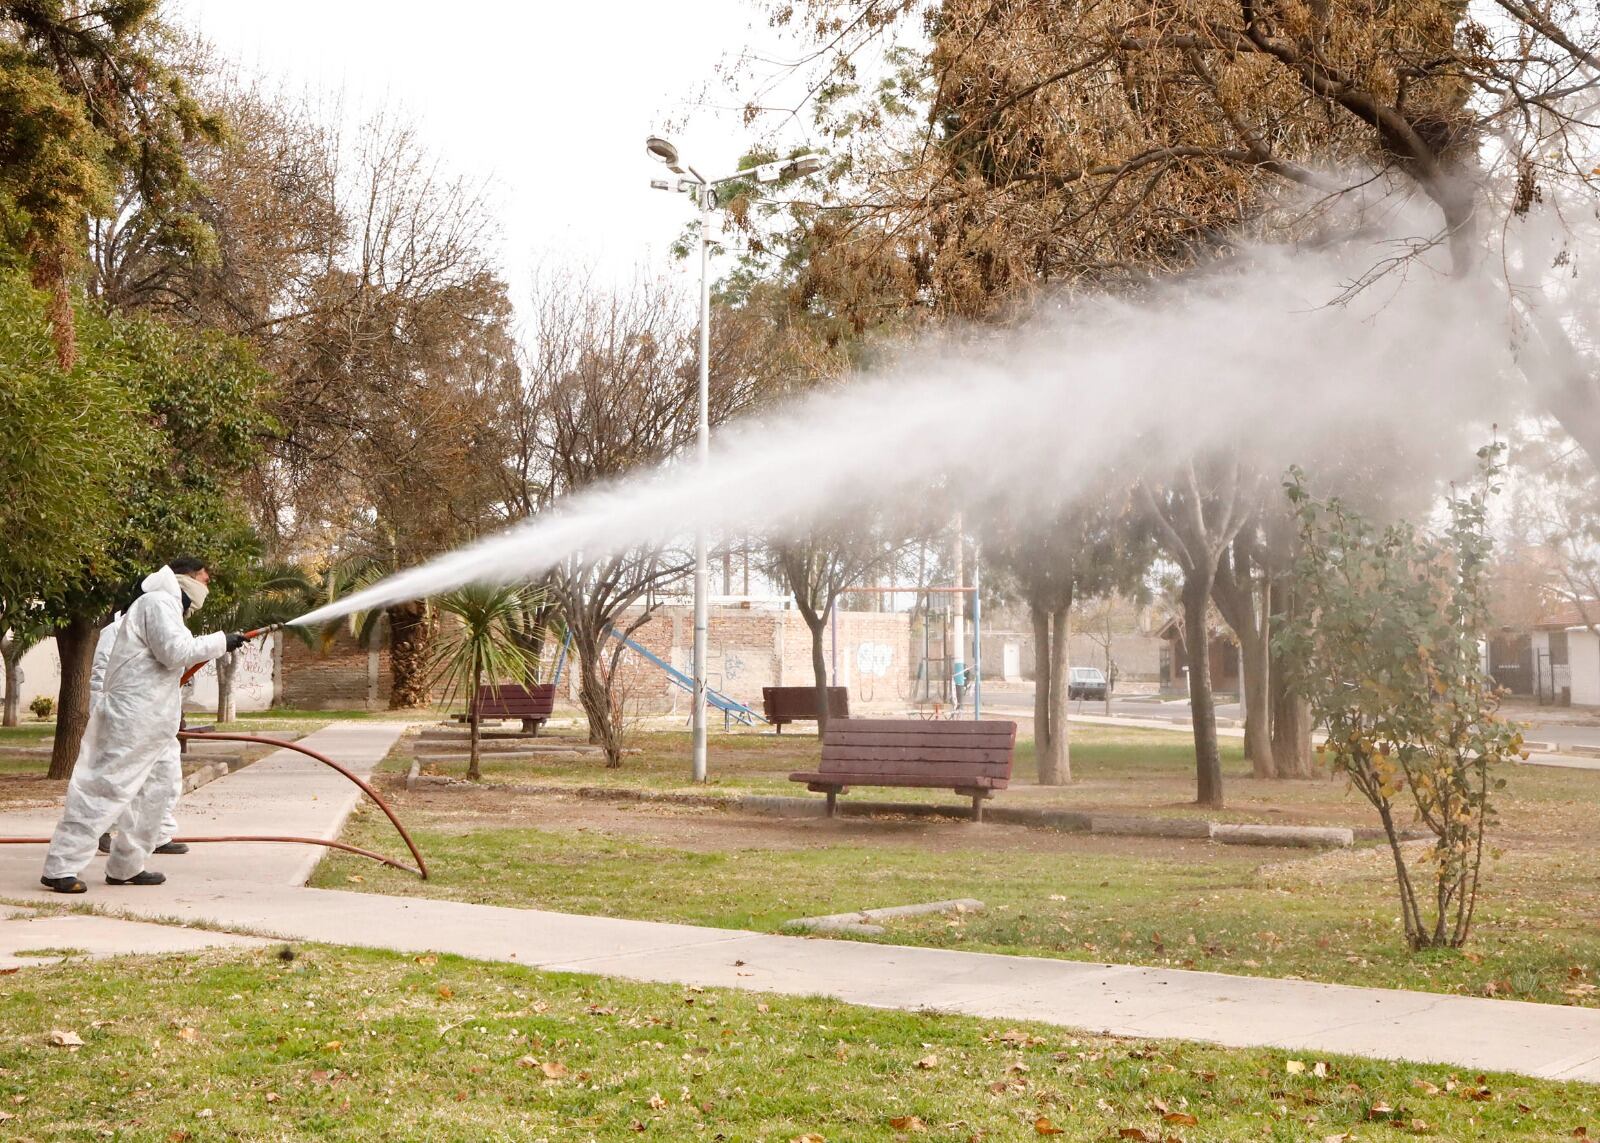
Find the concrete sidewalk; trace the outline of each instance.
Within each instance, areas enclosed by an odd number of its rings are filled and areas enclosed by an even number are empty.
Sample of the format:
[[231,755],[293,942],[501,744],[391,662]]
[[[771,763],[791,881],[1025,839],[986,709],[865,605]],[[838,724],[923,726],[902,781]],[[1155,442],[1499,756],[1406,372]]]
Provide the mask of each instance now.
[[[801,995],[824,995],[872,1007],[956,1012],[1003,1020],[1027,1019],[1119,1035],[1204,1040],[1232,1046],[1271,1046],[1309,1053],[1343,1053],[1600,1083],[1600,1010],[1281,980],[827,940],[307,888],[302,883],[318,855],[284,846],[209,846],[169,863],[173,879],[160,888],[115,892],[95,883],[88,902],[124,917],[210,924],[232,931],[417,953],[426,951],[639,980]],[[180,815],[187,833],[285,832],[334,837],[359,793],[332,772],[274,756],[185,798]],[[371,771],[402,728],[365,723],[329,727],[305,740],[360,772]],[[33,893],[40,854],[0,851],[0,894]],[[13,820],[0,816],[0,833],[16,833]]]

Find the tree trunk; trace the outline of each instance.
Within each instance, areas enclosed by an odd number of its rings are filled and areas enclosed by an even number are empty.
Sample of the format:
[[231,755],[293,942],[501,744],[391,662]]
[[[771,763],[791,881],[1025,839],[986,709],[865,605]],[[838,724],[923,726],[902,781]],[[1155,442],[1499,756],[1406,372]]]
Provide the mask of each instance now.
[[817,705],[817,723],[819,740],[825,737],[830,715],[828,689],[829,682],[824,644],[824,635],[828,618],[827,613],[817,614],[808,608],[802,608],[802,616],[807,624],[811,638],[811,654]]
[[219,724],[234,722],[237,716],[236,705],[233,686],[237,670],[239,652],[235,651],[219,657],[216,662],[218,693],[216,720]]
[[0,725],[14,727],[19,725],[20,711],[21,661],[25,653],[14,641],[7,641],[0,650],[3,650],[5,691],[3,713],[0,717]]
[[[481,781],[480,759],[481,719],[469,715],[469,763],[467,778],[471,781]],[[480,693],[482,673],[481,665],[475,662],[472,673],[472,688],[470,693],[476,702],[476,696]]]
[[1244,748],[1255,778],[1268,779],[1278,776],[1271,746],[1270,661],[1270,630],[1267,617],[1269,612],[1264,583],[1259,598],[1253,560],[1242,542],[1237,541],[1223,555],[1216,574],[1211,595],[1224,619],[1233,631],[1238,642],[1240,674],[1240,697],[1244,710],[1245,731]]
[[60,663],[61,675],[57,704],[57,719],[51,758],[47,776],[52,779],[67,779],[71,777],[89,717],[89,683],[98,631],[93,618],[77,615],[54,630]]
[[387,608],[390,646],[391,690],[388,709],[401,709],[425,706],[429,700],[429,687],[426,670],[427,647],[429,635],[427,606],[419,600]]
[[1185,644],[1189,661],[1189,689],[1197,772],[1197,804],[1220,809],[1223,804],[1223,787],[1209,662],[1210,642],[1207,627],[1207,608],[1211,594],[1211,577],[1196,570],[1186,574],[1183,592],[1185,619]]
[[615,718],[607,672],[602,660],[604,653],[598,641],[590,638],[585,633],[574,637],[574,646],[578,653],[580,682],[579,699],[589,724],[590,742],[600,746],[605,754],[607,768],[619,768],[622,764],[622,746]]
[[[1070,703],[1070,670],[1069,657],[1070,629],[1070,603],[1054,609],[1051,616],[1049,718],[1051,730],[1048,767],[1042,767],[1041,784],[1062,785],[1071,782],[1069,711]],[[1042,776],[1047,769],[1052,779],[1047,783]]]
[[1269,637],[1265,624],[1258,624],[1256,630],[1240,636],[1242,671],[1241,694],[1245,707],[1245,751],[1255,777],[1263,779],[1279,777],[1272,750],[1271,731],[1270,667]]
[[[1277,774],[1287,778],[1312,778],[1316,772],[1312,741],[1313,723],[1309,704],[1293,686],[1289,664],[1275,654],[1272,664],[1270,683],[1272,710],[1272,748]],[[1271,589],[1272,610],[1273,615],[1288,616],[1294,604],[1292,587],[1279,578]]]
[[1034,704],[1035,726],[1035,758],[1039,785],[1055,784],[1053,774],[1047,774],[1046,767],[1052,764],[1054,756],[1051,751],[1052,728],[1050,629],[1049,615],[1047,611],[1030,603],[1029,608],[1035,638],[1035,700]]

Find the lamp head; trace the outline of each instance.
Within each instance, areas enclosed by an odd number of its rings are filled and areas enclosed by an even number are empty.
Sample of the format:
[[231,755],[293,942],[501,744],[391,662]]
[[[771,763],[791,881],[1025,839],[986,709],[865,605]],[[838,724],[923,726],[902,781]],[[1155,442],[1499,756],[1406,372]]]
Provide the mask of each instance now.
[[653,157],[662,162],[674,173],[682,173],[679,153],[675,145],[660,136],[649,136],[646,141],[647,152]]
[[817,173],[825,167],[825,159],[820,155],[810,154],[796,158],[785,166],[784,174],[794,177],[801,177]]

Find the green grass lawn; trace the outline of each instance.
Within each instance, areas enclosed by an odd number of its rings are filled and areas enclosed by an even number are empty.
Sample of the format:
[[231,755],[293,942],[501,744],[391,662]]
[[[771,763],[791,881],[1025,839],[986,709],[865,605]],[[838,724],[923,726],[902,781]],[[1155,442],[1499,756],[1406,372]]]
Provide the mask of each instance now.
[[[0,1044],[0,1135],[20,1140],[530,1140],[715,1139],[781,1143],[910,1138],[981,1140],[1061,1139],[1264,1140],[1568,1140],[1600,1133],[1600,1088],[1343,1058],[1096,1037],[1045,1026],[874,1010],[835,1003],[546,974],[508,966],[307,946],[288,962],[268,951],[93,962],[27,969],[0,980],[7,1032]],[[82,1047],[52,1046],[52,1033],[70,1033]]]
[[[393,794],[435,872],[428,883],[340,854],[325,860],[314,883],[325,886],[770,931],[797,917],[971,896],[989,906],[981,913],[893,921],[881,941],[1188,968],[1589,1005],[1600,1003],[1600,870],[1589,856],[1589,826],[1600,774],[1521,767],[1510,771],[1500,840],[1507,853],[1488,868],[1473,941],[1467,950],[1418,956],[1405,952],[1386,848],[1332,854],[1061,834],[1010,827],[856,819],[790,821],[668,806],[616,806],[456,787]],[[1077,785],[1043,793],[1096,806],[1165,813],[1181,809],[1189,762],[1170,734],[1117,729],[1079,736]],[[1259,818],[1365,823],[1364,806],[1333,782],[1266,783],[1247,780],[1235,755],[1228,778]],[[620,772],[585,763],[489,763],[499,779],[546,782],[553,772],[569,784],[657,784],[675,780],[672,744],[657,744]],[[797,742],[784,736],[720,742],[726,782],[796,763]],[[346,840],[392,852],[398,844],[378,814],[353,818]],[[406,765],[404,745],[386,765]]]

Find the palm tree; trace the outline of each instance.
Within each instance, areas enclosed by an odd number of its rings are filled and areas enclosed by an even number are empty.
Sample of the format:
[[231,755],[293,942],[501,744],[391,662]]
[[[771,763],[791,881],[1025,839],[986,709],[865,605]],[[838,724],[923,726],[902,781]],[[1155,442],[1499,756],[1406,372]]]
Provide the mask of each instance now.
[[[439,597],[435,602],[439,611],[458,621],[442,627],[433,649],[431,676],[445,688],[444,704],[448,706],[464,688],[468,696],[469,710],[486,678],[495,684],[506,678],[520,680],[530,678],[537,666],[523,645],[529,617],[538,613],[543,601],[541,592],[524,585],[472,585]],[[479,720],[469,717],[470,737],[468,779],[481,781],[479,754],[481,732]]]
[[[315,607],[319,601],[318,584],[302,569],[292,564],[278,563],[251,568],[228,585],[226,596],[207,606],[205,612],[209,624],[227,631],[245,631],[286,622]],[[218,723],[235,721],[236,713],[233,685],[239,662],[239,651],[222,655],[217,661],[218,699],[216,718]],[[310,633],[303,628],[292,628],[295,634],[310,643]]]

